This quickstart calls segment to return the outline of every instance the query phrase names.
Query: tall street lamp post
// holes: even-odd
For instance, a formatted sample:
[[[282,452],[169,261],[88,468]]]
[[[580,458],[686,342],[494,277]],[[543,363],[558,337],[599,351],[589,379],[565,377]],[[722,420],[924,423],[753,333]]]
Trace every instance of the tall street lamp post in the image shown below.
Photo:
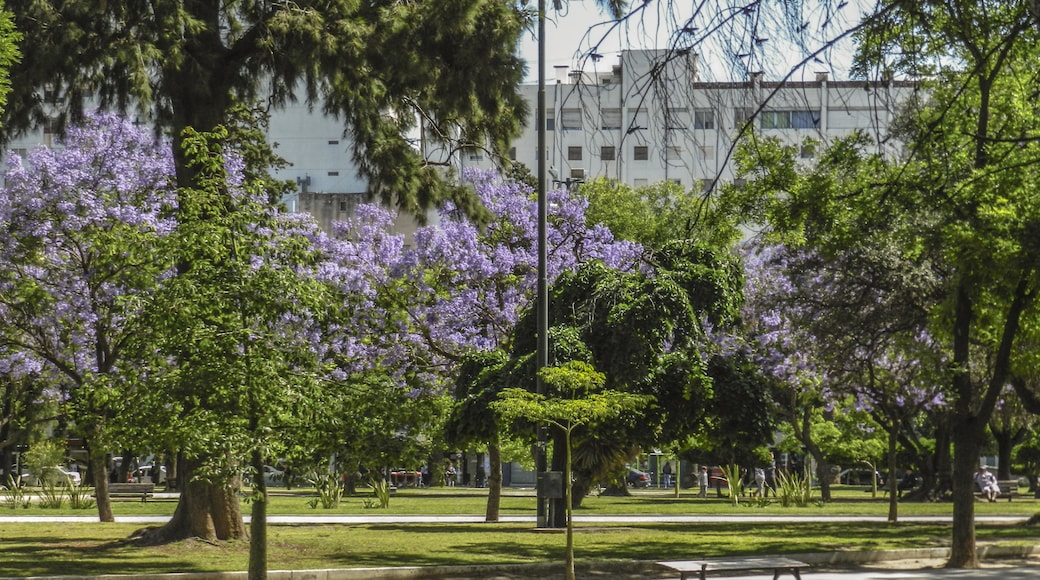
[[[536,371],[536,392],[540,395],[545,395],[545,386],[540,376],[540,370],[548,366],[548,295],[547,272],[547,243],[546,238],[547,222],[546,159],[547,155],[546,139],[545,42],[546,20],[545,16],[546,4],[545,0],[538,0],[538,48],[537,135],[537,165],[538,181],[537,202],[538,236],[537,246],[538,256],[537,261],[538,275],[536,305],[537,330]],[[544,425],[538,425],[536,463],[537,527],[547,527],[548,503],[544,486],[537,478],[541,478],[547,471],[546,430]]]

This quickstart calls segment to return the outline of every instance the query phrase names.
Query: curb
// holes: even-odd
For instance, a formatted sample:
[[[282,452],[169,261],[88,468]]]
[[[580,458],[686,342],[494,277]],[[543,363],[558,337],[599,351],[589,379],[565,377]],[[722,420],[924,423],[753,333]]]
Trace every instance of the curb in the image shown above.
[[[489,578],[499,576],[519,578],[543,578],[564,573],[564,563],[537,563],[467,566],[432,566],[299,570],[272,570],[267,573],[268,580],[418,580],[452,578]],[[784,555],[817,566],[844,567],[884,561],[939,559],[949,558],[950,548],[925,548],[919,549],[849,552],[796,553]],[[244,571],[230,572],[72,576],[0,577],[0,580],[247,580],[248,574]],[[576,572],[602,574],[609,573],[650,576],[659,576],[665,573],[655,561],[634,561],[592,562],[576,564]],[[977,551],[980,559],[1022,559],[1040,555],[1040,546],[991,546],[978,546]]]

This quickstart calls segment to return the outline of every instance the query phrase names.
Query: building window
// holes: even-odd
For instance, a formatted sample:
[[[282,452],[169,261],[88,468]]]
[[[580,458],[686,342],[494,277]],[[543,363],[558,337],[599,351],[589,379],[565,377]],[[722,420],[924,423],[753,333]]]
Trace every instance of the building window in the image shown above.
[[[630,108],[628,112],[629,114],[629,123],[626,132],[631,133],[637,130],[648,128],[648,122],[647,109],[643,108]]]
[[[702,160],[711,160],[715,159],[715,146],[698,146],[699,158]]]
[[[819,115],[812,111],[791,111],[792,121],[792,128],[797,129],[815,129],[819,127]]]
[[[673,130],[684,130],[688,128],[689,124],[689,112],[687,108],[668,108],[666,111],[666,120],[665,118],[666,129]]]
[[[511,147],[508,151],[508,158],[512,161],[516,161],[516,156],[517,152],[516,147]]]
[[[567,150],[567,155],[568,160],[573,161],[578,161],[582,160],[582,156],[583,154],[581,146],[569,146]]]
[[[572,168],[570,171],[570,177],[573,179],[585,179],[585,172],[584,168]]]
[[[667,146],[666,151],[666,158],[671,161],[678,160],[682,160],[682,151],[680,147],[672,145],[673,146]]]
[[[339,204],[339,211],[344,212],[348,211],[348,205],[346,201],[340,201]]]
[[[778,111],[763,111],[761,121],[762,129],[813,129],[818,127],[819,123],[818,117],[811,111],[780,110]]]
[[[328,140],[328,144],[331,145],[337,145],[341,142],[338,140]]]
[[[621,113],[621,109],[617,108],[612,108],[608,109],[602,109],[601,114],[601,129],[606,130],[620,130],[622,122]]]
[[[329,176],[339,176],[339,171],[330,171],[326,174]]]
[[[762,111],[761,122],[762,129],[785,129],[791,127],[791,123],[789,111]]]
[[[614,161],[616,157],[615,147],[611,146],[602,146],[600,156],[603,161]]]
[[[743,128],[746,124],[753,124],[754,110],[749,108],[734,108],[734,128],[739,129]]]
[[[805,159],[810,159],[814,157],[815,153],[815,146],[811,145],[804,144],[800,146],[800,158]]]
[[[633,150],[633,159],[637,161],[643,161],[648,160],[648,146],[635,146]]]
[[[546,131],[555,131],[555,119],[553,115],[547,113],[546,118]]]
[[[648,187],[648,178],[634,178],[633,183],[634,187],[638,188],[643,187]]]
[[[579,108],[574,108],[570,109],[562,109],[562,130],[582,130],[582,110]]]
[[[715,130],[714,115],[714,111],[707,109],[697,110],[694,113],[694,129]]]
[[[483,160],[483,151],[480,149],[475,147],[471,147],[466,149],[466,153],[468,160],[473,161],[479,161]]]

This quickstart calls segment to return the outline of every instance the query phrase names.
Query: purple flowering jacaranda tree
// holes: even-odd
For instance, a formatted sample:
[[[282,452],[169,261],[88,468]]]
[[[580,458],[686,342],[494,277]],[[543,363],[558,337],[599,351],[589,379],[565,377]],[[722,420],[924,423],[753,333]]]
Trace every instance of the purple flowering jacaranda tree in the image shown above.
[[[157,142],[152,133],[112,115],[97,115],[80,126],[70,128],[60,147],[34,149],[25,159],[13,155],[0,190],[0,220],[6,235],[0,239],[0,319],[5,320],[3,337],[6,348],[36,360],[60,381],[61,398],[73,431],[83,439],[90,453],[90,473],[97,491],[99,519],[113,522],[108,496],[104,453],[119,443],[119,424],[126,390],[134,388],[138,361],[124,359],[124,351],[135,330],[135,318],[143,302],[161,278],[172,272],[172,263],[163,247],[163,240],[174,228],[175,194],[172,159],[167,145]]]
[[[489,172],[469,172],[465,176],[493,218],[486,224],[476,224],[450,205],[440,211],[435,224],[419,228],[410,238],[389,233],[395,216],[384,209],[362,205],[354,219],[338,227],[337,253],[342,257],[338,274],[341,287],[353,291],[351,300],[363,300],[349,307],[351,325],[345,325],[341,341],[334,347],[344,375],[375,364],[391,369],[409,388],[447,390],[456,378],[459,364],[468,354],[506,349],[519,316],[533,303],[537,281],[537,216],[535,195],[529,186],[506,181]],[[643,251],[639,245],[615,240],[606,227],[585,225],[586,200],[561,189],[549,193],[549,219],[547,235],[549,281],[588,260],[599,260],[609,267],[632,269]],[[467,425],[484,425],[468,435],[470,441],[489,444],[489,519],[497,519],[496,499],[500,491],[501,475],[497,430],[488,412],[466,418]]]
[[[765,363],[783,384],[796,386],[791,400],[816,401],[820,404],[839,405],[851,398],[859,408],[866,410],[888,433],[888,472],[897,474],[896,453],[898,442],[915,456],[924,480],[921,491],[930,496],[936,485],[950,484],[936,481],[935,456],[922,439],[942,436],[934,430],[943,424],[928,417],[943,411],[945,399],[941,386],[944,366],[933,339],[926,333],[927,311],[921,300],[933,291],[936,283],[930,272],[880,245],[869,248],[852,246],[827,259],[814,252],[775,244],[750,254],[747,263],[750,284],[748,319],[754,321]],[[895,477],[890,477],[890,521],[897,519]]]

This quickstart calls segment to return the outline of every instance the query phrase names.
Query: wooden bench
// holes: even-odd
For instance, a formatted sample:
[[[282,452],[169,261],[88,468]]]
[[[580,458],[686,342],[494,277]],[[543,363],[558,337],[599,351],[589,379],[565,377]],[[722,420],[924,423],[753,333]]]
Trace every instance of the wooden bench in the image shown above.
[[[750,556],[748,557],[716,558],[682,561],[669,561],[657,562],[658,565],[680,573],[680,580],[686,580],[689,574],[696,574],[701,580],[705,580],[708,573],[717,572],[773,570],[775,580],[784,572],[792,574],[797,580],[801,580],[800,569],[810,566],[806,563],[789,558],[768,556],[758,557]]]
[[[1009,502],[1015,497],[1019,497],[1018,486],[1019,484],[1017,479],[1013,479],[1011,480],[998,480],[998,485],[1000,492],[997,499],[1005,498],[1006,497]],[[984,498],[983,494],[976,486],[975,494],[979,498]]]
[[[998,485],[1001,491],[998,499],[1006,496],[1009,502],[1013,499],[1011,498],[1018,496],[1018,479],[1013,479],[1011,480],[998,480]]]
[[[109,483],[109,498],[139,498],[144,501],[153,496],[155,487],[154,483]]]

